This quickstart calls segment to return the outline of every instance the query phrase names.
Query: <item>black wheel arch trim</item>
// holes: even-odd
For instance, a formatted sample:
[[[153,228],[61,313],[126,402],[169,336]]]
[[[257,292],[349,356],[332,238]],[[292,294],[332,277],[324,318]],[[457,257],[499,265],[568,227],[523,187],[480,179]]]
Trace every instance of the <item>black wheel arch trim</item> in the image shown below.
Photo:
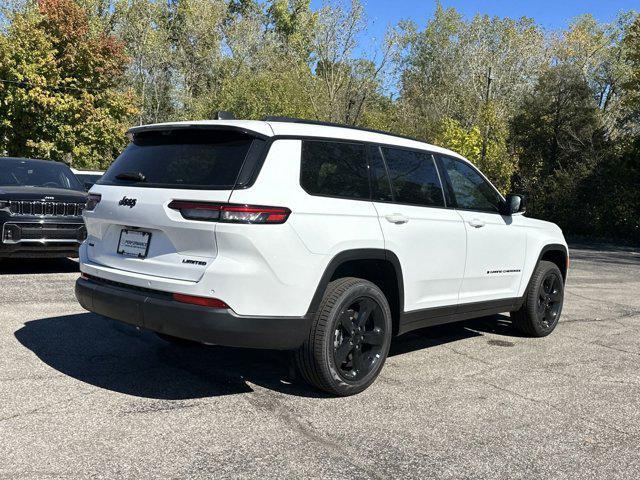
[[[402,269],[399,259],[392,251],[378,248],[365,248],[363,249],[352,249],[343,251],[335,255],[328,264],[319,282],[306,315],[309,318],[316,313],[326,289],[331,279],[338,268],[346,262],[356,260],[382,260],[389,261],[394,268],[397,280],[399,309],[399,315],[402,315],[404,308],[404,289]]]
[[[548,244],[543,246],[539,254],[533,270],[532,271],[527,284],[527,291],[529,287],[535,270],[535,269],[542,259],[545,254],[551,251],[557,251],[562,253],[566,262],[569,255],[568,249],[565,245],[561,244]],[[568,273],[566,265],[565,268],[559,268],[563,274],[563,282],[565,282]]]
[[[396,334],[402,334],[416,329],[469,319],[482,316],[518,310],[524,302],[525,296],[488,301],[434,308],[408,312],[404,312],[404,288],[402,270],[398,257],[391,250],[370,248],[368,249],[354,249],[341,252],[333,257],[325,269],[312,300],[306,316],[309,318],[316,313],[325,291],[332,277],[340,265],[346,262],[354,260],[386,260],[392,264],[396,273],[399,297],[399,330]],[[546,252],[557,251],[568,257],[568,249],[562,244],[547,244],[540,251],[536,262],[537,266]],[[527,286],[527,290],[533,276],[533,270]]]

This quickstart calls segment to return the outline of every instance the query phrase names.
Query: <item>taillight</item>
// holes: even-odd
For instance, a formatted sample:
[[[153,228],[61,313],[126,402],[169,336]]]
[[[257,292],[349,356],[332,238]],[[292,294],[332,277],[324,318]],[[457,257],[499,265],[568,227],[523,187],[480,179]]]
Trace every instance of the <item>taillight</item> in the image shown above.
[[[183,217],[187,219],[193,220],[214,221],[218,221],[220,217],[220,205],[218,204],[197,202],[177,201],[174,200],[168,205],[170,209],[179,210]]]
[[[96,206],[101,200],[101,195],[99,194],[89,194],[88,201],[87,199],[85,210],[90,211],[94,210]]]
[[[185,219],[195,220],[233,223],[264,224],[283,224],[287,219],[291,212],[288,208],[282,207],[256,206],[251,205],[221,204],[205,202],[198,202],[174,200],[168,205],[170,209],[178,210]]]
[[[173,299],[179,302],[196,305],[213,308],[217,308],[226,309],[230,308],[226,303],[221,300],[215,298],[203,297],[174,293],[173,295]]]

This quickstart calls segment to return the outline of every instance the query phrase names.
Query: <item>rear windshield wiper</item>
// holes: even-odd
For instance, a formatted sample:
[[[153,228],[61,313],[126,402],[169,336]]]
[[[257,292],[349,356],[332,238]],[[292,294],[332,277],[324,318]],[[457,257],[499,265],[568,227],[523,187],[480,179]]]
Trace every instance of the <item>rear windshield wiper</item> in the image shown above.
[[[119,180],[128,180],[133,181],[144,182],[146,181],[146,177],[143,173],[139,172],[123,172],[116,175],[115,178]]]

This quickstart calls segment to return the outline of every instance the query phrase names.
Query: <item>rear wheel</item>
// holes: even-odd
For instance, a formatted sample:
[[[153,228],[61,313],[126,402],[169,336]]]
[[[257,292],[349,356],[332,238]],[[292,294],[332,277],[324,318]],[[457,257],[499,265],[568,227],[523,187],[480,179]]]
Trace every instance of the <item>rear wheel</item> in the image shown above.
[[[373,383],[382,368],[388,353],[392,332],[391,314],[387,300],[382,292],[374,283],[358,278],[348,277],[333,281],[328,285],[318,310],[313,320],[309,336],[295,355],[295,362],[302,377],[310,384],[320,389],[336,395],[344,396],[356,394],[364,390]]]
[[[564,286],[562,274],[556,264],[548,261],[541,261],[535,269],[528,289],[525,295],[525,301],[520,310],[510,313],[516,328],[527,335],[535,337],[543,337],[549,335],[557,326],[562,310],[564,294]]]

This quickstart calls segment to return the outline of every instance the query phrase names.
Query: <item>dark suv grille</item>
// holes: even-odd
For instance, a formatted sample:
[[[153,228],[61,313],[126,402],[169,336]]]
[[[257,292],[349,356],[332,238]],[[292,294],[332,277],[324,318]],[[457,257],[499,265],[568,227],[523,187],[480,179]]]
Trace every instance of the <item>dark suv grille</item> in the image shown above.
[[[86,238],[86,227],[82,224],[39,223],[12,223],[8,222],[3,225],[2,240],[5,243],[36,242],[81,242]]]
[[[39,216],[80,216],[85,207],[84,203],[47,202],[41,201],[11,201],[9,207],[10,213],[16,215]]]

